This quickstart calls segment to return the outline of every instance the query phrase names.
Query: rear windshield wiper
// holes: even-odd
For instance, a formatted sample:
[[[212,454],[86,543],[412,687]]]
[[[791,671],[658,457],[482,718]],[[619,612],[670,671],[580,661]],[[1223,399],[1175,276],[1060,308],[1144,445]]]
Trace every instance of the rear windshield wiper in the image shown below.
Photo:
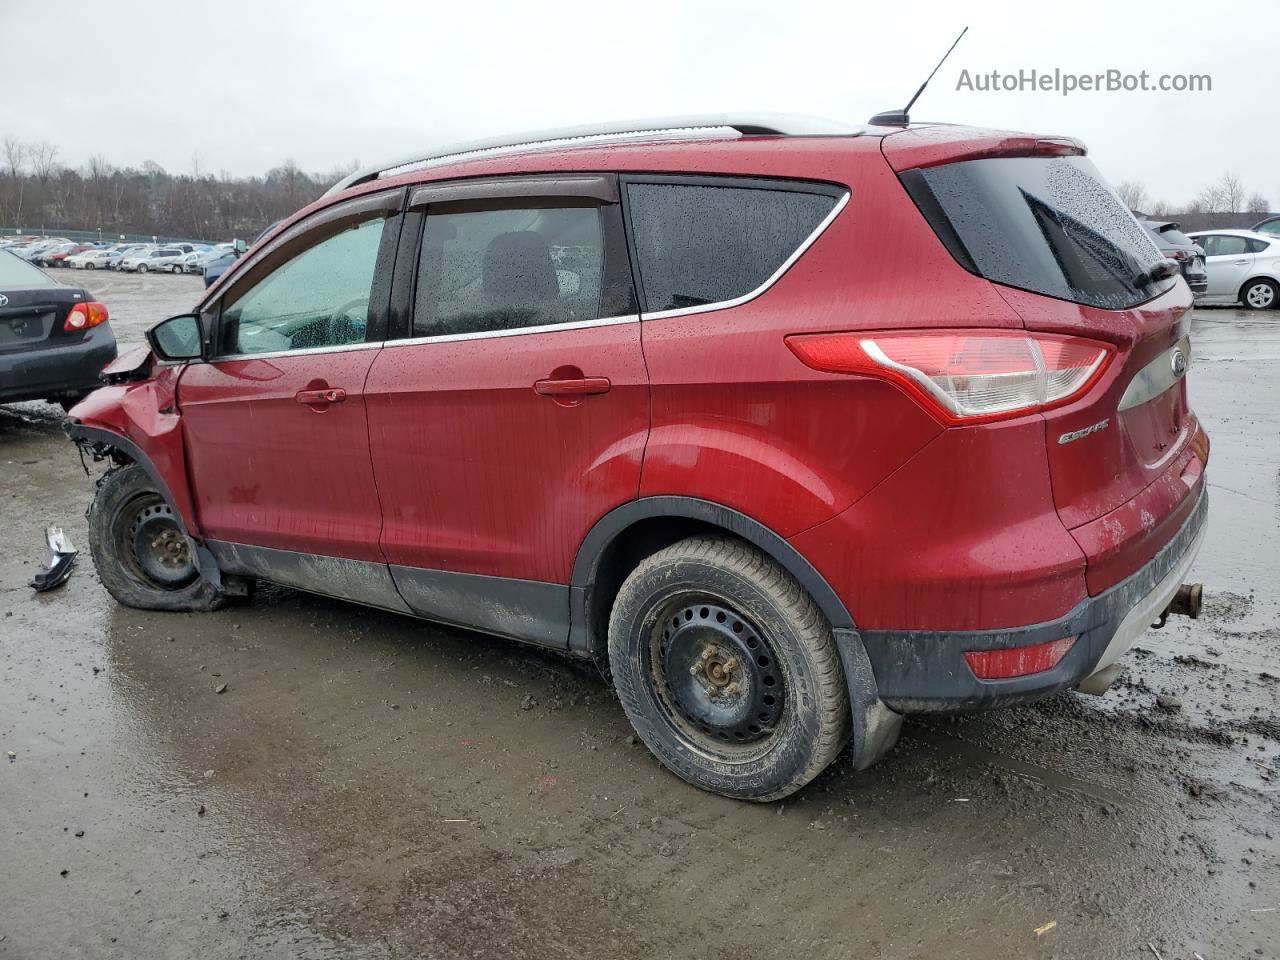
[[[1147,270],[1138,274],[1133,280],[1133,284],[1137,287],[1144,287],[1169,277],[1176,276],[1180,271],[1180,266],[1177,261],[1170,258],[1162,258]]]

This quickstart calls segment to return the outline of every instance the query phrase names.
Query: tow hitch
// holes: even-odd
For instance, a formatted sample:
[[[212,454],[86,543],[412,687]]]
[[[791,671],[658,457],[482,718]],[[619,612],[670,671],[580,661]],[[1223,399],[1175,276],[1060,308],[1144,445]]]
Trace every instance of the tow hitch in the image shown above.
[[[1161,614],[1158,620],[1152,624],[1152,629],[1160,629],[1164,627],[1169,616],[1174,615],[1186,616],[1192,619],[1197,619],[1201,616],[1203,587],[1201,583],[1184,583],[1178,589],[1169,605]]]

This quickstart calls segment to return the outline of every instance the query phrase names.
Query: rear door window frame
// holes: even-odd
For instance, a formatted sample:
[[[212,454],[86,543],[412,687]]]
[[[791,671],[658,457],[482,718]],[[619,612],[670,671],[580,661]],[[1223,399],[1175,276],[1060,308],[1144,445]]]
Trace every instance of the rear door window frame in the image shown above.
[[[617,175],[610,172],[567,173],[518,175],[429,182],[411,187],[401,226],[401,235],[392,284],[387,333],[387,346],[396,346],[498,338],[556,332],[639,321],[638,301],[633,282],[633,268],[625,234]],[[478,207],[519,206],[521,200],[545,205],[558,199],[595,201],[600,210],[604,259],[602,270],[601,316],[582,320],[507,329],[415,336],[413,326],[423,240],[428,213],[433,205],[474,204]]]

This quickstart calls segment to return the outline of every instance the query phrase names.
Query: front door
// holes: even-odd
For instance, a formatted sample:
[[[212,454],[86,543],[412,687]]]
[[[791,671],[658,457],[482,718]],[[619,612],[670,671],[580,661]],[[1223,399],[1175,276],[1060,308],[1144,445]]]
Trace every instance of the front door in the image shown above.
[[[240,550],[226,565],[275,580],[339,595],[352,594],[283,569],[313,555],[382,564],[378,538],[382,520],[370,460],[364,393],[365,381],[383,339],[387,284],[377,266],[393,258],[398,222],[386,207],[398,202],[398,195],[379,204],[368,200],[319,215],[314,223],[292,228],[244,267],[218,303],[213,359],[190,365],[181,378],[178,392],[199,524],[207,537],[218,543],[273,550]],[[282,569],[241,569],[264,565],[263,557]],[[310,565],[311,571],[333,577],[336,571]]]
[[[577,550],[593,523],[612,508],[636,497],[649,421],[648,386],[613,178],[587,178],[580,183],[561,177],[540,188],[535,180],[508,181],[485,192],[473,184],[462,201],[446,186],[418,193],[409,216],[419,226],[408,248],[412,269],[397,270],[406,280],[405,312],[413,324],[376,356],[366,389],[375,474],[384,514],[382,547],[404,600],[420,615],[558,647],[567,645],[570,573]]]

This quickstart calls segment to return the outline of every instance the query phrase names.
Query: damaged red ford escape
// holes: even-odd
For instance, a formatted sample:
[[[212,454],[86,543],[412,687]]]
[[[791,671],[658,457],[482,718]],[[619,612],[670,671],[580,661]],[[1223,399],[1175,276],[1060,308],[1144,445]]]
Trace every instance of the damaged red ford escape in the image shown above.
[[[81,447],[111,462],[91,510],[91,547],[101,580],[120,603],[149,609],[208,610],[263,580],[554,648],[595,661],[610,678],[637,733],[665,765],[692,784],[734,797],[767,801],[799,790],[848,746],[859,769],[892,747],[904,714],[1000,707],[1068,688],[1106,689],[1126,648],[1165,612],[1193,612],[1183,583],[1205,531],[1207,438],[1186,400],[1191,292],[1072,140],[941,125],[847,127],[805,118],[720,115],[465,146],[355,174],[267,235],[209,290],[195,312],[154,326],[148,347],[113,363],[105,386],[73,409],[68,432]]]

